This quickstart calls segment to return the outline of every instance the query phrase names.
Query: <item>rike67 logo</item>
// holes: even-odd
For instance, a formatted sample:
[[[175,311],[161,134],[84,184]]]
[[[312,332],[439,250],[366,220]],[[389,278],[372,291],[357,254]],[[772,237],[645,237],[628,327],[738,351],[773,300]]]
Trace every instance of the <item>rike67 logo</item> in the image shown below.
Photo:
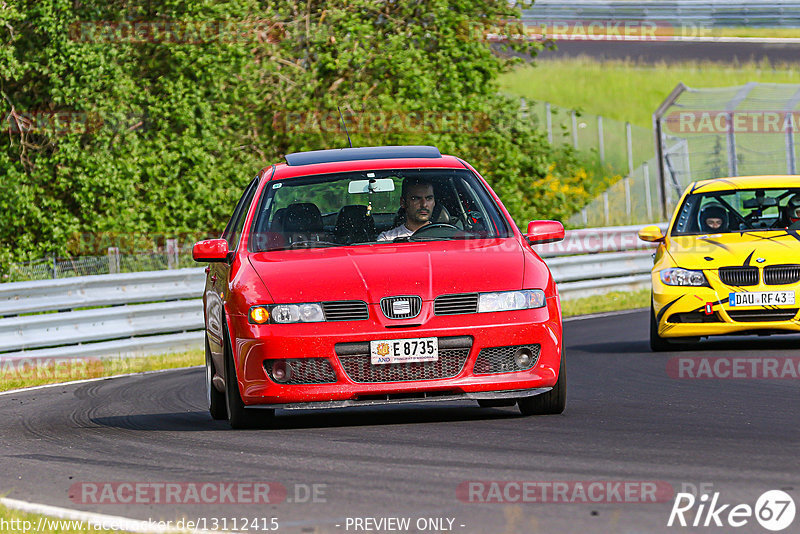
[[[720,503],[720,492],[714,492],[712,496],[704,494],[697,498],[691,493],[677,493],[668,521],[666,526],[697,527],[708,527],[712,526],[737,528],[747,525],[753,518],[764,528],[771,531],[781,531],[792,525],[796,512],[795,502],[788,493],[780,490],[771,490],[762,494],[756,501],[754,506],[744,503],[735,505]]]

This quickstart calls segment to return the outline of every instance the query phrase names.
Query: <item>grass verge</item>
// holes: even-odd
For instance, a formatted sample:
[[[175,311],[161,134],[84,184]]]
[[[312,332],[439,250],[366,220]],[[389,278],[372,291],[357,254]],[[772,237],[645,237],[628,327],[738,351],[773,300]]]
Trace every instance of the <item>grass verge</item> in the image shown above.
[[[0,505],[0,532],[26,534],[34,532],[41,533],[63,534],[72,533],[91,533],[112,532],[109,530],[103,530],[98,524],[96,530],[91,523],[86,521],[63,519],[18,511]],[[124,532],[119,529],[113,532]]]
[[[731,37],[754,38],[798,38],[798,30],[795,28],[759,28],[736,27],[732,28],[712,28],[709,30],[698,30],[697,35],[703,37]]]
[[[598,61],[584,57],[576,58],[538,61],[535,66],[525,65],[501,76],[500,83],[504,92],[538,101],[544,101],[570,109],[575,109],[648,128],[652,128],[652,114],[680,81],[692,88],[722,87],[742,85],[748,82],[781,83],[800,83],[800,70],[791,65],[772,65],[768,62],[724,65],[710,62],[700,62],[644,64],[632,61]]]
[[[563,317],[567,317],[631,309],[642,308],[649,306],[650,300],[650,288],[632,292],[611,292],[603,295],[567,300],[562,300],[562,313]]]
[[[202,349],[192,351],[159,355],[124,358],[43,359],[42,361],[27,360],[17,361],[0,361],[0,391],[78,380],[165,369],[195,366],[204,364],[204,354]]]

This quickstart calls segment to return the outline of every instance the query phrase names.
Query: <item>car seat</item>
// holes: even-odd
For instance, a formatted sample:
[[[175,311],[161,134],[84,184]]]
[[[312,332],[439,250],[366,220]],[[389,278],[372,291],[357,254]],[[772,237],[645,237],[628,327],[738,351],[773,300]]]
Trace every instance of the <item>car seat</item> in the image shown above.
[[[361,205],[346,205],[341,208],[338,214],[334,230],[334,241],[338,243],[347,244],[372,241],[375,237],[376,231],[374,219],[367,212],[367,206]]]
[[[295,203],[287,206],[283,226],[284,232],[322,232],[324,228],[321,213],[318,207],[312,203]]]

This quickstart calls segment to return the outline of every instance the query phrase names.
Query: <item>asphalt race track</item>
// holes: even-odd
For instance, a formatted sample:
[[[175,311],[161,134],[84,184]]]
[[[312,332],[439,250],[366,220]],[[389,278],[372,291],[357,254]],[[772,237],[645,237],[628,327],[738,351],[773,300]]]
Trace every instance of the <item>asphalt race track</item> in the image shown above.
[[[797,356],[798,336],[712,340],[682,352],[651,354],[647,344],[648,314],[641,312],[572,321],[564,324],[569,382],[569,402],[564,415],[522,418],[516,408],[481,409],[471,402],[308,412],[280,412],[275,428],[233,432],[224,422],[213,422],[206,412],[202,369],[194,368],[0,395],[2,493],[8,498],[140,519],[206,518],[209,526],[212,518],[278,518],[279,532],[647,533],[654,532],[731,532],[729,528],[666,527],[676,491],[689,484],[720,492],[720,503],[753,505],[766,490],[783,489],[800,505],[799,412],[800,380],[679,380],[667,376],[667,361],[677,356]],[[287,501],[273,504],[85,504],[74,484],[82,482],[277,483],[288,490]],[[660,502],[562,503],[520,503],[518,494],[505,503],[469,503],[459,499],[456,488],[468,481],[516,481],[589,483],[593,481],[647,481],[672,488]],[[356,529],[355,518],[410,518],[409,530]],[[446,518],[443,528],[415,524],[421,518]],[[767,532],[753,520],[735,532]],[[317,503],[308,494],[317,484]],[[787,532],[797,532],[798,518]]]

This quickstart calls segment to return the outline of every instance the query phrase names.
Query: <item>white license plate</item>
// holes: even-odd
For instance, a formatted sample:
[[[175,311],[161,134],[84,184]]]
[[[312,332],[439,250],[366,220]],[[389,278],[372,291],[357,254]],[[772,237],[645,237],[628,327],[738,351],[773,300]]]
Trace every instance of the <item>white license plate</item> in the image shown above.
[[[746,306],[788,305],[795,305],[795,292],[789,291],[773,291],[771,292],[741,292],[729,294],[729,305],[733,307]]]
[[[418,362],[432,362],[438,360],[438,340],[435,336],[431,338],[420,338],[370,341],[371,364],[379,364],[411,363]]]

